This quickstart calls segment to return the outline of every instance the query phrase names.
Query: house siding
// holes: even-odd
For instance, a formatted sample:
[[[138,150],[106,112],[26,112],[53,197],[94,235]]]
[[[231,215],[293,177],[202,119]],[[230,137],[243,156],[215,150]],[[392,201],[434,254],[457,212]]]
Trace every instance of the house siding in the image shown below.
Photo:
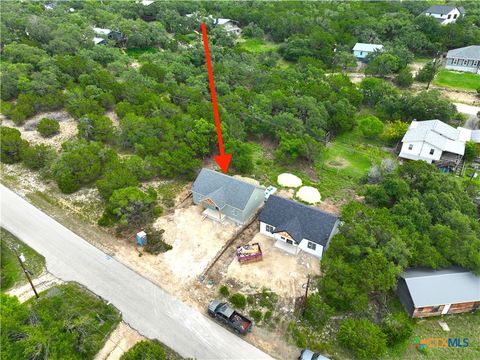
[[[440,160],[442,154],[442,150],[435,146],[422,142],[404,142],[402,145],[401,151],[399,156],[402,157],[415,160],[423,160],[429,163]],[[430,155],[430,149],[434,149],[434,154]],[[408,150],[410,145],[412,145],[412,150]]]
[[[425,13],[426,16],[428,16],[443,20],[440,24],[444,25],[455,22],[461,16],[462,16],[460,12],[457,8],[453,8],[449,13],[443,14],[429,13]]]
[[[449,70],[464,72],[476,73],[480,73],[480,59],[469,59],[457,58],[453,57],[451,58],[447,58],[445,66],[446,69]],[[463,65],[465,59],[469,62],[465,65]],[[456,65],[454,65],[454,60],[458,60],[457,61]]]
[[[433,311],[435,307],[431,306],[416,308],[415,309],[412,315],[413,318],[420,318],[432,316],[436,316],[441,315],[444,309],[447,310],[445,314],[453,314],[467,312],[472,311],[480,307],[480,300],[475,302],[468,302],[453,304],[443,304],[439,306],[437,311]],[[448,311],[445,307],[449,306]]]

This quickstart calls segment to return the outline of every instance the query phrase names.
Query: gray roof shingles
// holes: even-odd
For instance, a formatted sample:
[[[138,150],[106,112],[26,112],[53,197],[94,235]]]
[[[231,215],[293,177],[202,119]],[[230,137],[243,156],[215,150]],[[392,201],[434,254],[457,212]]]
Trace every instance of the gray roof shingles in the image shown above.
[[[458,58],[469,59],[480,60],[480,45],[473,45],[465,47],[450,50],[447,54],[447,58],[458,57]]]
[[[334,215],[309,206],[304,205],[297,202],[274,195],[271,195],[265,205],[259,217],[260,221],[275,227],[275,232],[285,231],[291,235],[298,244],[304,239],[307,239],[323,246],[326,246],[337,221],[338,217]]]
[[[422,269],[410,269],[405,271],[401,276],[405,281],[412,300],[415,307],[436,306],[446,304],[451,304],[475,301],[480,301],[480,278],[472,273],[464,269],[454,267],[440,270]]]
[[[455,8],[454,6],[442,5],[434,5],[425,11],[426,13],[443,14],[447,14]]]
[[[204,197],[211,198],[220,209],[227,205],[243,211],[251,196],[257,187],[253,185],[224,174],[204,168],[200,172],[192,186],[192,192],[196,192]]]

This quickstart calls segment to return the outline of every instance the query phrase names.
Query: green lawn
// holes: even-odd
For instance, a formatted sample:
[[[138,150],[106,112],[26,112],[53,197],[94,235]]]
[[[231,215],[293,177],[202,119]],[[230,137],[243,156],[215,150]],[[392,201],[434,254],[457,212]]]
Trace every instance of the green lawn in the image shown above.
[[[257,54],[277,49],[278,45],[272,42],[268,42],[261,39],[255,38],[251,38],[253,39],[246,39],[245,41],[239,42],[240,49],[241,48],[252,53]]]
[[[455,72],[443,69],[438,72],[435,78],[433,84],[439,86],[443,86],[462,89],[471,90],[475,90],[480,88],[480,76],[479,74]]]
[[[0,262],[1,272],[1,290],[3,291],[7,290],[15,285],[24,283],[27,281],[19,262],[12,249],[13,248],[17,248],[18,253],[23,253],[26,259],[25,265],[28,270],[31,271],[33,278],[39,276],[45,268],[45,258],[29,247],[3,228],[1,228],[1,258]]]
[[[41,293],[39,299],[33,298],[22,304],[14,297],[1,294],[2,330],[0,358],[5,359],[15,360],[28,359],[93,359],[96,354],[103,346],[110,333],[117,325],[121,319],[120,313],[115,308],[78,285],[73,283],[68,283],[63,285],[56,286]]]
[[[413,333],[406,343],[396,348],[390,349],[388,354],[384,358],[385,360],[404,359],[413,360],[417,359],[454,360],[475,360],[480,359],[480,310],[473,313],[458,314],[432,318],[421,320],[417,320]],[[432,338],[460,338],[462,342],[464,338],[469,338],[469,343],[468,347],[462,348],[449,347],[443,348],[429,348],[424,355],[416,349],[416,347],[411,345],[417,336],[423,339]],[[443,331],[437,320],[442,320],[448,324],[450,331],[448,332]]]
[[[157,48],[152,47],[149,47],[145,48],[135,48],[127,49],[126,52],[130,57],[137,59],[141,57],[142,55],[147,54],[153,54],[159,52],[159,49]]]

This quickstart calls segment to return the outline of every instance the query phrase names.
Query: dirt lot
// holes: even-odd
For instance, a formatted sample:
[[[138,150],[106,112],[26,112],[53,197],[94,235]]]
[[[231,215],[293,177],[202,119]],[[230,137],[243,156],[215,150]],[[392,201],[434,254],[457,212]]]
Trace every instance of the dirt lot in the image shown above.
[[[126,352],[138,342],[142,340],[146,340],[146,338],[142,336],[136,331],[131,328],[125,323],[122,320],[118,325],[113,331],[110,335],[106,342],[104,346],[97,354],[93,360],[119,360],[125,351]]]
[[[250,285],[250,287],[260,290],[263,288],[269,288],[281,296],[290,297],[298,297],[303,293],[302,284],[306,283],[308,274],[316,275],[320,275],[320,268],[318,259],[301,251],[297,256],[291,255],[279,249],[274,246],[274,240],[259,233],[250,242],[259,242],[261,246],[264,260],[253,263],[242,265],[234,258],[228,268],[226,278],[242,283]]]

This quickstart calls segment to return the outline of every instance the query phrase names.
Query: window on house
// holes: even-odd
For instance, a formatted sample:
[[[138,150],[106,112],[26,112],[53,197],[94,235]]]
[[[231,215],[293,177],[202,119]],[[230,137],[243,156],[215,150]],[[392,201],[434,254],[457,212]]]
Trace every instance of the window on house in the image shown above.
[[[360,51],[360,55],[363,55],[363,51]]]
[[[430,155],[433,155],[435,150],[434,149],[430,149]]]
[[[449,14],[447,18],[450,19],[451,18],[451,14],[450,16]]]
[[[457,65],[459,60],[460,59],[454,58],[452,62],[453,65]]]
[[[464,59],[466,60],[463,60],[463,66],[467,66],[468,64],[468,59]]]
[[[479,66],[478,65],[478,60],[477,60],[473,61],[473,62],[472,66],[475,67]]]
[[[458,18],[457,17],[457,14],[454,14],[454,19]]]
[[[432,308],[432,312],[438,312],[440,308],[440,306],[435,306]]]
[[[413,144],[410,144],[408,148],[408,150],[412,150],[413,148]]]
[[[270,225],[266,225],[266,231],[272,233],[273,233],[274,229],[274,227]]]
[[[309,241],[307,246],[308,246],[309,249],[316,250],[316,244],[312,242]]]
[[[293,245],[293,241],[289,239],[285,239],[287,243]]]

